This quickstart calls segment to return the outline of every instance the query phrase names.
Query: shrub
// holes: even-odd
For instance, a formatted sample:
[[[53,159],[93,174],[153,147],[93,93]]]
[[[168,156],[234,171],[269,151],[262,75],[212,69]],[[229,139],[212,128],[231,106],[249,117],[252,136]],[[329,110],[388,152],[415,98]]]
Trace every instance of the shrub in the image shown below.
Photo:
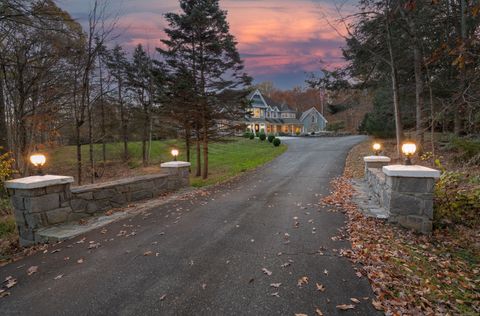
[[[3,183],[4,181],[10,178],[10,176],[14,173],[13,166],[14,161],[9,153],[4,153],[6,154],[0,154],[0,196],[6,192],[4,192]]]
[[[475,157],[480,155],[480,141],[475,139],[461,138],[456,137],[451,139],[448,145],[448,149],[455,150],[458,154],[456,160],[463,162],[471,161]]]
[[[328,123],[326,129],[328,131],[332,131],[336,133],[337,132],[345,128],[345,122],[343,121],[335,121],[337,122]]]
[[[315,136],[315,132],[313,130],[310,134],[313,136],[314,134]]]
[[[480,217],[477,215],[480,208],[480,176],[472,176],[466,173],[445,171],[442,175],[435,188],[435,222],[440,225],[453,224],[461,224],[473,228],[480,227]]]
[[[281,140],[279,138],[275,138],[273,141],[273,145],[276,147],[279,147],[281,143]]]
[[[261,133],[259,134],[259,138],[261,141],[265,141],[267,137],[265,133]]]
[[[245,138],[249,138],[251,133],[250,131],[246,131],[245,133],[244,131],[243,137]]]
[[[296,131],[296,135],[298,136],[302,133],[300,131]]]
[[[274,141],[275,137],[273,134],[269,134],[268,137],[268,142],[271,143]]]
[[[254,133],[250,133],[249,138],[249,139],[253,140],[255,138],[255,134]]]

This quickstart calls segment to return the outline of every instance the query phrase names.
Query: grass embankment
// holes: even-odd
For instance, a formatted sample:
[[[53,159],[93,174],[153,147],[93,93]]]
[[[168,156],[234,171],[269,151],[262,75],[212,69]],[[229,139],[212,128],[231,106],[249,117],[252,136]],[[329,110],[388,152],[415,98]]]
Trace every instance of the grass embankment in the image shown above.
[[[253,140],[241,138],[233,138],[224,142],[218,143],[211,143],[209,147],[209,179],[204,179],[191,175],[191,183],[195,188],[222,182],[247,171],[252,170],[272,160],[287,150],[286,144],[276,148],[267,141],[261,141],[257,138]],[[142,167],[142,142],[133,142],[129,143],[130,160],[126,163],[122,162],[123,143],[107,143],[107,161],[103,165],[102,158],[102,145],[94,145],[94,156],[98,166],[98,172],[101,177],[96,179],[96,182],[103,182],[129,176],[148,174],[160,171],[160,163],[173,160],[170,151],[175,145],[181,151],[178,160],[185,160],[185,146],[180,140],[152,141],[149,167]],[[11,212],[8,199],[0,199],[0,261],[18,250],[18,238],[15,225],[15,221]],[[46,173],[68,175],[76,178],[76,148],[72,146],[65,146],[47,152],[47,159]],[[88,156],[89,150],[88,146],[82,146],[82,152],[84,163],[84,183],[89,183],[88,170]],[[192,174],[196,169],[196,155],[192,147]]]
[[[257,139],[252,140],[241,138],[233,138],[223,142],[211,143],[209,147],[209,177],[205,180],[193,175],[196,168],[196,157],[195,148],[191,149],[192,154],[191,158],[192,168],[191,183],[195,188],[222,182],[243,172],[251,170],[272,160],[281,154],[288,148],[284,145],[276,147],[266,141],[262,142]],[[173,147],[179,148],[180,152],[178,160],[186,160],[186,152],[184,143],[177,140],[168,140],[164,141],[152,141],[149,167],[142,167],[142,142],[129,142],[129,152],[130,158],[127,163],[122,163],[123,143],[107,143],[107,159],[104,168],[102,160],[102,145],[94,145],[94,156],[98,166],[98,172],[101,176],[96,182],[102,182],[131,175],[146,174],[160,171],[160,163],[173,160],[170,152]],[[49,159],[48,173],[67,175],[76,177],[76,148],[72,146],[66,146],[54,150],[48,153]],[[85,167],[84,182],[89,182],[87,167],[89,148],[84,145],[82,152]]]
[[[353,207],[347,213],[350,219],[349,230],[353,248],[352,260],[363,264],[365,273],[369,278],[382,309],[391,313],[414,315],[419,314],[442,314],[477,315],[480,311],[480,280],[478,276],[480,272],[480,238],[478,227],[466,227],[462,225],[437,225],[431,236],[421,236],[372,218],[366,218]],[[346,177],[362,177],[364,164],[362,157],[371,154],[370,148],[371,140],[357,146],[351,151],[347,160],[345,172]],[[348,201],[352,188],[345,180],[333,184],[338,191],[343,191],[338,199]],[[392,146],[386,145],[387,155]],[[453,169],[454,165],[450,160],[449,164]]]

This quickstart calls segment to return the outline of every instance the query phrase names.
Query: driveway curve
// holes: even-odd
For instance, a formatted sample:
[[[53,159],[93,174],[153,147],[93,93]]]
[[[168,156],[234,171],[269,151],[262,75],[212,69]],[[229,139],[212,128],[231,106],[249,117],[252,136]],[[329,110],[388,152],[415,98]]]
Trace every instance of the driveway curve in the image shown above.
[[[350,148],[364,139],[360,136],[337,138],[301,138],[285,140],[289,147],[287,152],[272,162],[229,183],[208,189],[205,193],[168,203],[145,214],[115,223],[81,237],[50,247],[48,252],[31,256],[0,269],[0,277],[14,276],[18,281],[10,296],[0,299],[1,315],[293,315],[297,314],[316,315],[316,308],[325,315],[376,315],[371,303],[373,295],[367,279],[356,277],[356,271],[348,260],[338,255],[339,249],[351,247],[348,242],[334,237],[341,236],[346,219],[343,214],[329,211],[318,204],[322,196],[329,195],[329,181],[342,173],[346,156]],[[355,309],[343,311],[335,307],[342,304],[355,304]],[[28,277],[26,270],[33,265],[38,266],[38,272]],[[324,291],[318,291],[316,283],[325,287]],[[357,298],[361,303],[352,303],[351,298]]]

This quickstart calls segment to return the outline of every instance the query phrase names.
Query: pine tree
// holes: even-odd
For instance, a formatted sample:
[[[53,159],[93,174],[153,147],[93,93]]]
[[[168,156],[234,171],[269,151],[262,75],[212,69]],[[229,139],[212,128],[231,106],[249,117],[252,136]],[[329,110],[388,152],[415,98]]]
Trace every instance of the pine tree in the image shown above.
[[[113,78],[114,78],[116,86],[116,98],[118,103],[120,115],[120,124],[121,128],[120,135],[122,136],[123,146],[123,160],[126,161],[129,159],[128,144],[129,139],[128,134],[128,113],[125,105],[124,98],[125,82],[127,79],[127,69],[128,61],[125,53],[120,45],[116,45],[111,51],[108,57],[107,65]]]
[[[148,55],[141,44],[139,44],[134,51],[132,63],[128,66],[128,84],[142,110],[143,125],[142,140],[142,161],[144,166],[147,166],[149,161],[147,142],[149,142],[152,126],[151,116],[156,94],[155,88],[159,88],[155,83],[154,65],[152,60]]]
[[[224,133],[226,128],[219,129],[220,121],[225,128],[231,122],[241,119],[245,113],[245,87],[250,84],[251,78],[245,74],[243,63],[237,50],[235,38],[230,34],[229,25],[227,21],[227,11],[221,10],[218,0],[180,0],[181,14],[169,13],[165,15],[170,27],[165,30],[168,39],[162,41],[168,49],[158,49],[166,61],[171,71],[175,73],[181,68],[189,69],[192,74],[195,103],[195,126],[197,137],[197,162],[200,155],[199,151],[201,142],[203,153],[203,165],[202,176],[205,180],[208,176],[208,150],[209,142]]]

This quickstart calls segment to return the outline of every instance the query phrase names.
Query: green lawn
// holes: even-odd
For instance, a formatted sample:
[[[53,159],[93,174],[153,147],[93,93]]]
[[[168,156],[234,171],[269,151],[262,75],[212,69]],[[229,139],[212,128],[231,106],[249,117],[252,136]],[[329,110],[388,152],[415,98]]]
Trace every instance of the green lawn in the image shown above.
[[[251,170],[270,161],[284,152],[288,148],[283,144],[279,147],[275,147],[267,141],[263,142],[257,139],[252,140],[243,138],[233,138],[225,142],[218,143],[211,143],[209,147],[209,178],[205,180],[192,176],[191,179],[192,186],[199,187],[213,184],[224,181],[231,177],[246,171]],[[76,156],[76,148],[73,146],[65,146],[54,150],[48,153],[49,159],[47,170],[50,173],[58,173],[75,176]],[[152,141],[150,165],[157,166],[162,162],[173,160],[170,151],[174,146],[179,148],[180,152],[179,160],[186,160],[184,143],[179,140]],[[141,142],[129,142],[130,161],[126,167],[132,170],[141,169],[141,164],[142,146]],[[109,143],[107,146],[107,156],[108,166],[115,167],[121,165],[121,157],[123,150],[123,143]],[[94,145],[94,156],[97,161],[101,161],[101,145]],[[83,158],[86,166],[88,159],[88,146],[83,146],[82,149]],[[196,167],[195,151],[192,147],[192,172]]]
[[[262,142],[257,139],[252,140],[241,138],[234,138],[227,142],[210,144],[209,166],[210,170],[209,178],[205,180],[191,176],[191,184],[195,187],[200,187],[225,181],[232,177],[265,164],[281,154],[288,148],[284,145],[276,147],[266,141]],[[107,165],[106,169],[110,169],[109,178],[122,177],[126,168],[130,174],[143,174],[151,172],[158,172],[160,163],[172,160],[170,151],[173,146],[177,146],[180,151],[179,160],[185,160],[185,147],[179,140],[169,140],[165,141],[156,141],[152,143],[151,167],[141,168],[141,142],[135,142],[129,143],[131,158],[128,164],[123,164],[121,159],[122,149],[122,143],[107,144]],[[11,212],[8,198],[0,198],[0,262],[10,254],[16,251],[17,237],[15,222]],[[65,146],[47,152],[47,173],[76,176],[76,148],[72,146]],[[95,159],[101,161],[101,145],[94,145]],[[82,152],[86,166],[88,159],[88,146],[83,146]],[[195,171],[195,155],[193,152],[192,163],[192,171]]]

